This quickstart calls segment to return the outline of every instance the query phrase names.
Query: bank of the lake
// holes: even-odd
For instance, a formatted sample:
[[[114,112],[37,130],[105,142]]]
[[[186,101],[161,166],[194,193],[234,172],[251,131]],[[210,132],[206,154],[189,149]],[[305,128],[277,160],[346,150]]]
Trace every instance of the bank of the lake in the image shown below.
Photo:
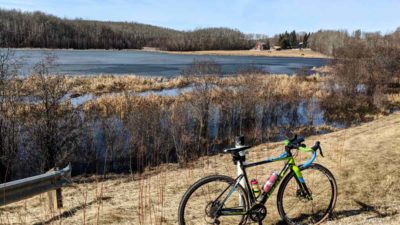
[[[162,51],[160,52],[171,54],[196,55],[206,55],[229,56],[251,56],[274,57],[289,57],[312,58],[331,58],[330,56],[317,52],[307,48],[308,49],[298,49],[276,50],[265,50],[261,51],[255,50],[218,50],[196,51]],[[147,49],[147,51],[157,51],[153,50]]]

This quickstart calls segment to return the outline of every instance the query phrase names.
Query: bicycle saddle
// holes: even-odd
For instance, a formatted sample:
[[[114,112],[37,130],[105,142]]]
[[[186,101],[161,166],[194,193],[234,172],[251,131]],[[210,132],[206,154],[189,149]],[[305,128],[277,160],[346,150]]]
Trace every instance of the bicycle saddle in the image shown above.
[[[239,147],[224,149],[223,152],[228,153],[237,153],[241,151],[243,151],[247,149],[251,148],[251,146],[242,146],[240,147]]]

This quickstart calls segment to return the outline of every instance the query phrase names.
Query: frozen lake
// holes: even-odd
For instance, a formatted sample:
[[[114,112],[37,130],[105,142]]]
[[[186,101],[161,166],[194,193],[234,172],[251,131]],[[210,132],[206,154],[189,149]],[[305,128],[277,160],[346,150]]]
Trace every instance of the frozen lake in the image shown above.
[[[125,51],[105,50],[52,50],[57,57],[55,72],[62,74],[77,75],[112,74],[135,74],[139,75],[172,76],[180,75],[183,69],[187,68],[194,60],[212,60],[221,65],[223,74],[235,74],[237,70],[245,66],[253,65],[271,73],[284,74],[293,74],[299,69],[308,69],[325,65],[328,63],[329,59],[311,58],[281,57],[238,56],[192,55],[183,55],[130,50]],[[16,56],[23,58],[24,64],[22,71],[23,75],[29,74],[34,64],[38,62],[43,57],[45,50],[18,49],[14,49]]]

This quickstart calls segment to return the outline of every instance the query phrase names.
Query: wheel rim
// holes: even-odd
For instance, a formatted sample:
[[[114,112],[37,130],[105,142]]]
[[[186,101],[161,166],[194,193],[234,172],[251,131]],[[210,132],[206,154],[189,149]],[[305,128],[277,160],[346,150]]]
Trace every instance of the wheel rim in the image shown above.
[[[185,224],[213,224],[217,222],[221,224],[240,224],[244,221],[244,216],[218,216],[217,221],[211,216],[216,214],[217,208],[222,205],[222,200],[226,197],[229,192],[230,188],[219,198],[218,197],[230,184],[229,182],[222,180],[218,180],[206,183],[197,188],[190,196],[186,204],[184,211],[184,218]],[[246,204],[243,191],[241,189],[237,188],[231,195],[227,201],[223,204],[222,208],[237,208],[241,207],[239,198],[244,205],[241,206],[246,208]],[[217,198],[221,201],[214,202]]]
[[[283,194],[282,203],[284,214],[287,220],[294,224],[316,224],[324,220],[329,214],[335,195],[335,187],[334,183],[327,174],[322,171],[315,168],[309,168],[301,172],[308,188],[312,196],[312,200],[307,199],[304,193],[300,190],[297,182],[294,176],[288,181]]]

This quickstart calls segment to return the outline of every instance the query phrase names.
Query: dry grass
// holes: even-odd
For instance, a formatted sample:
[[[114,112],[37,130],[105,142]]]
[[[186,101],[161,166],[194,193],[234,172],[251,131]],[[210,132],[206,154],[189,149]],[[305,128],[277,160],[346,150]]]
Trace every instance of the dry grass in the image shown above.
[[[152,90],[159,90],[173,88],[180,88],[189,85],[191,81],[189,78],[180,76],[173,78],[169,79],[164,77],[147,77],[132,75],[120,75],[116,76],[112,75],[103,76],[72,76],[68,77],[66,82],[70,84],[72,88],[71,93],[78,95],[82,95],[88,93],[92,93],[97,95],[107,93],[111,93],[128,91],[131,92],[142,92]]]
[[[329,56],[323,54],[318,52],[313,51],[310,49],[290,49],[286,50],[282,50],[278,51],[274,50],[256,51],[252,50],[218,50],[196,51],[161,51],[169,54],[180,54],[201,55],[223,55],[246,56],[255,56],[278,57],[293,57],[316,58],[329,58]]]
[[[72,76],[65,76],[63,82],[68,88],[71,94],[75,97],[89,93],[99,95],[108,93],[135,92],[155,91],[165,89],[185,87],[194,82],[191,77],[178,76],[173,78],[141,76],[137,76],[132,74],[127,74],[125,75],[110,75],[88,76],[80,76],[76,75]],[[18,83],[21,88],[19,93],[22,95],[34,95],[38,77],[36,76],[30,76],[25,79],[14,79],[13,82]],[[58,77],[56,74],[54,77]]]
[[[180,76],[172,78],[129,75],[112,75],[90,76],[66,76],[64,82],[73,96],[80,96],[89,93],[97,95],[112,93],[135,92],[156,91],[165,89],[180,88],[188,86],[192,84],[199,83],[206,81],[213,84],[223,86],[237,86],[242,85],[243,80],[252,75],[256,79],[265,83],[265,82],[277,80],[285,82],[296,80],[295,76],[281,75],[268,75],[256,74],[248,75],[243,75],[226,77],[210,76],[206,77],[190,76]],[[35,93],[38,76],[30,76],[26,79],[16,79],[12,81],[20,84],[22,95],[31,95]],[[302,81],[324,81],[317,73]]]
[[[400,94],[396,93],[398,94],[386,94],[387,101],[391,104],[394,105],[400,105]]]
[[[177,208],[181,197],[186,189],[199,178],[209,174],[227,174],[233,176],[235,172],[235,168],[228,155],[218,155],[210,157],[204,157],[184,168],[179,168],[174,164],[166,165],[156,168],[147,170],[144,175],[115,176],[103,181],[92,178],[79,179],[80,183],[64,189],[64,208],[55,212],[48,212],[44,195],[0,208],[0,218],[1,224],[152,224],[177,224]],[[399,224],[400,186],[398,179],[398,164],[400,140],[400,113],[396,113],[389,116],[379,118],[374,121],[355,127],[324,135],[308,137],[306,143],[310,145],[316,140],[320,140],[325,151],[326,158],[318,157],[317,162],[323,164],[333,172],[338,182],[339,193],[337,205],[335,211],[335,220],[327,222],[327,224]],[[249,156],[250,161],[272,156],[282,152],[282,143],[271,143],[254,147]],[[264,180],[271,170],[280,168],[282,164],[278,163],[267,167],[258,167],[250,171],[250,176]],[[267,204],[269,214],[265,224],[273,224],[279,221],[274,196]],[[297,157],[297,161],[304,161],[310,156],[305,153]]]
[[[180,76],[172,78],[158,77],[146,77],[142,76],[130,75],[108,75],[106,76],[73,76],[67,77],[67,82],[71,84],[72,90],[70,91],[74,94],[81,95],[88,93],[92,93],[98,95],[109,93],[132,92],[136,92],[155,91],[164,89],[179,88],[185,87],[194,82],[194,79],[191,77],[186,77]]]
[[[314,68],[315,74],[307,76],[300,76],[294,75],[290,76],[283,74],[249,74],[223,77],[215,76],[181,76],[172,78],[156,77],[146,77],[131,75],[125,75],[117,76],[113,75],[95,76],[69,76],[65,77],[65,84],[68,88],[70,97],[73,98],[87,94],[92,94],[96,96],[92,101],[88,102],[85,108],[87,109],[104,107],[104,103],[115,109],[123,109],[122,105],[127,101],[124,98],[125,93],[129,95],[133,93],[137,93],[187,87],[192,85],[206,82],[212,85],[212,94],[214,99],[230,97],[234,97],[244,93],[238,93],[239,90],[244,88],[256,92],[257,97],[263,98],[267,98],[271,96],[283,96],[287,99],[296,96],[306,99],[324,99],[328,93],[324,90],[324,86],[329,85],[332,76],[321,76],[319,72],[326,73],[331,71],[330,67]],[[22,96],[35,96],[37,89],[36,81],[37,77],[31,76],[26,79],[15,79],[14,82],[19,83],[20,88],[19,93]],[[397,108],[400,104],[400,96],[395,88],[394,91],[378,96],[377,101],[383,103],[390,108]],[[189,91],[178,96],[170,96],[178,100],[184,100],[193,97]],[[30,108],[22,103],[20,111],[25,108]],[[239,87],[239,89],[232,89],[232,87]],[[162,100],[170,97],[156,99]],[[151,93],[150,97],[154,98]],[[149,96],[146,96],[147,101]]]
[[[317,74],[306,77],[302,77],[283,75],[247,75],[231,77],[207,77],[206,79],[199,77],[192,77],[188,78],[190,83],[200,83],[207,82],[214,85],[211,89],[211,96],[217,102],[224,99],[233,99],[238,98],[242,95],[248,94],[249,90],[245,90],[245,94],[240,92],[240,90],[231,87],[248,88],[256,92],[257,98],[268,98],[268,96],[283,96],[287,99],[296,96],[306,99],[314,97],[318,98],[323,97],[324,93],[321,89],[321,84],[330,78],[326,77],[321,77]],[[108,116],[114,114],[119,115],[122,119],[127,111],[128,103],[132,106],[139,106],[145,102],[148,104],[158,104],[168,109],[174,103],[189,101],[198,97],[197,93],[189,92],[184,92],[177,96],[161,96],[153,94],[145,96],[133,96],[122,94],[104,94],[83,104],[83,110],[86,112],[98,112],[103,116]],[[118,77],[114,77],[113,80],[118,82]]]

